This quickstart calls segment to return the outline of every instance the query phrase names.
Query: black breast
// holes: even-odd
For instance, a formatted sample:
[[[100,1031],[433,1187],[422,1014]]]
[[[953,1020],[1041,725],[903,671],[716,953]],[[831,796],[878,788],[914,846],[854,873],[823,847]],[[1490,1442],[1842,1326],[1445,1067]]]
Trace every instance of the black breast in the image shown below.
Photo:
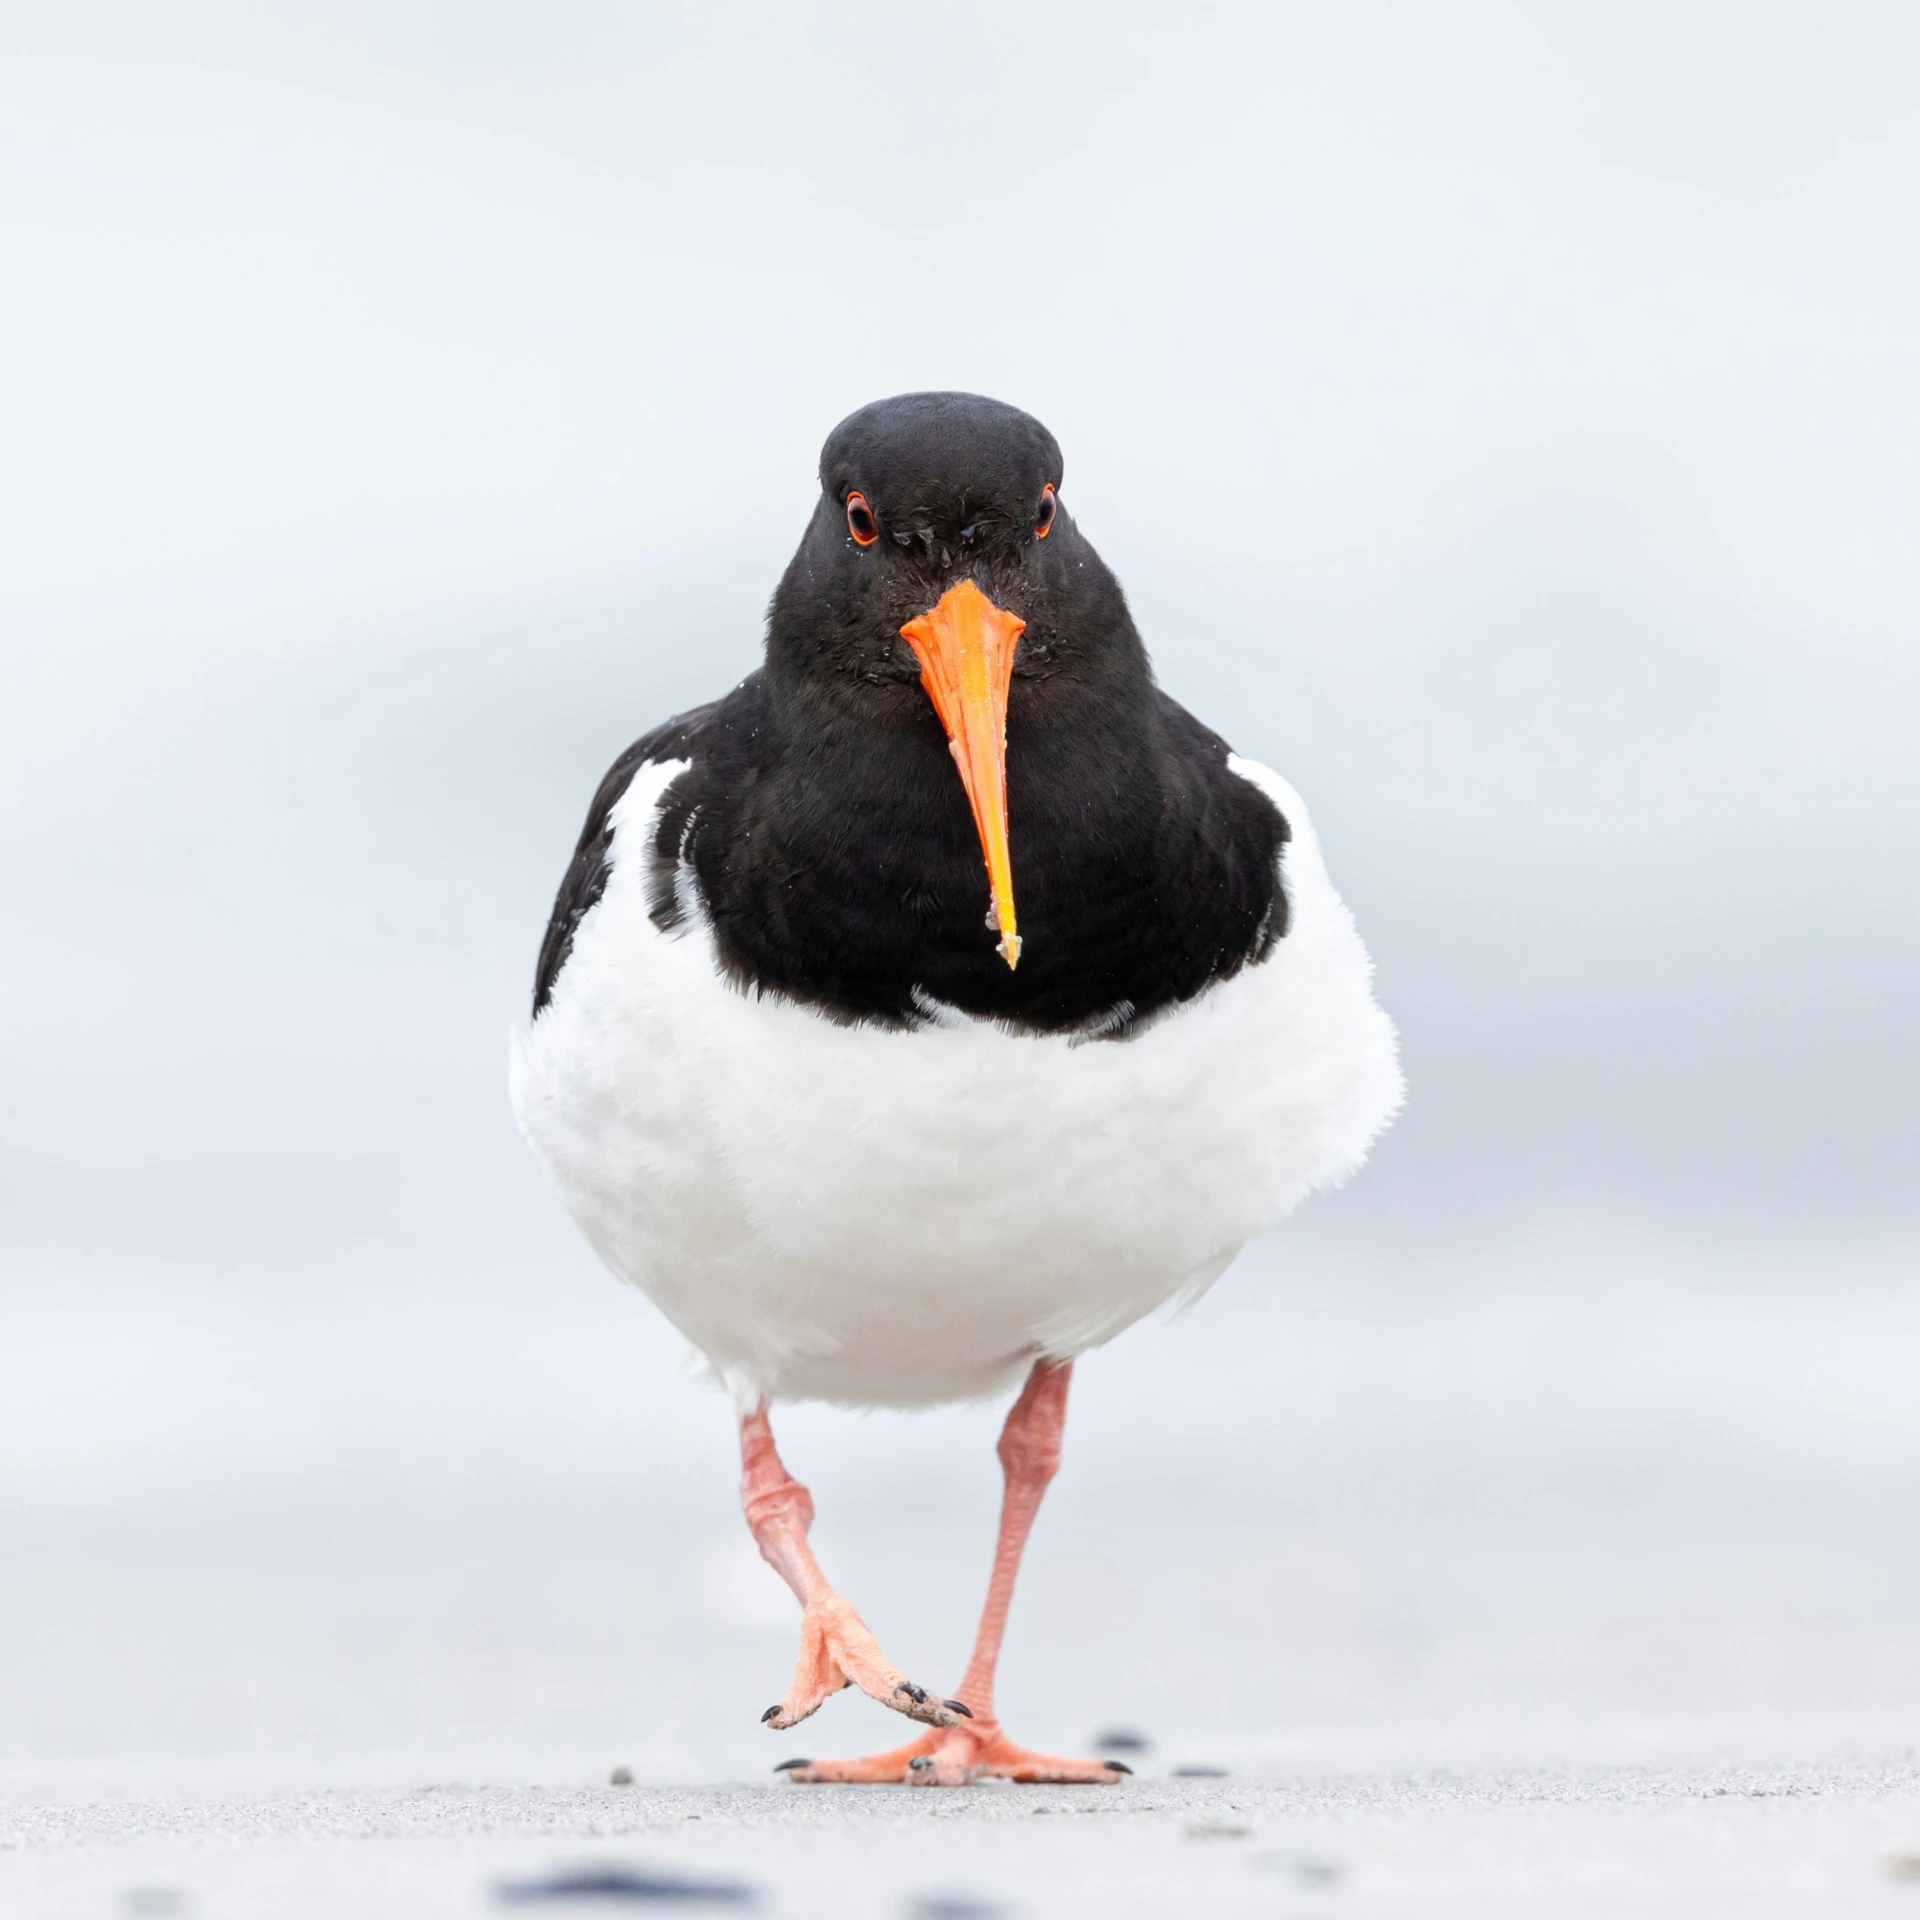
[[[1024,948],[1018,970],[1008,970],[985,923],[988,883],[968,804],[931,707],[916,701],[897,723],[851,733],[830,723],[802,738],[777,723],[758,672],[723,700],[668,723],[625,752],[601,784],[555,906],[536,973],[534,1012],[547,1004],[583,917],[604,890],[611,810],[643,763],[690,759],[664,796],[652,853],[652,915],[665,928],[681,918],[680,869],[693,878],[725,971],[743,990],[781,994],[841,1020],[909,1027],[925,1019],[930,1000],[1036,1032],[1077,1031],[1115,1038],[1267,954],[1287,929],[1280,860],[1289,827],[1265,795],[1227,769],[1227,745],[1162,693],[1102,726],[1083,711],[1050,719],[1041,700],[1022,708],[1018,682],[1008,728],[1009,827],[1015,893]]]

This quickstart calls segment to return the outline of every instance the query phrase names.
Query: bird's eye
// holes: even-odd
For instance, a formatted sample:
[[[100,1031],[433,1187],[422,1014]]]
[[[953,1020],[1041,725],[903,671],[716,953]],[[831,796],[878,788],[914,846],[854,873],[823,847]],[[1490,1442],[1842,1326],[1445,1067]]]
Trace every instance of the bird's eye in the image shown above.
[[[1057,507],[1057,501],[1054,488],[1049,485],[1044,488],[1034,529],[1035,537],[1042,539],[1046,538],[1053,524]]]
[[[879,531],[876,518],[864,496],[856,491],[849,494],[846,505],[848,531],[855,543],[863,547],[870,545],[877,539]]]

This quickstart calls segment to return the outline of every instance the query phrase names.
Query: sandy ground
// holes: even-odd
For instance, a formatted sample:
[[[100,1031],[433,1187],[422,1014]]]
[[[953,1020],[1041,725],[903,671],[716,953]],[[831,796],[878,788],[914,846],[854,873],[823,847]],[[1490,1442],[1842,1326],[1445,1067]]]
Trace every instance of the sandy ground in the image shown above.
[[[1127,1556],[1099,1529],[1056,1528],[1036,1553],[1007,1663],[1002,1708],[1019,1736],[1069,1750],[1120,1724],[1144,1733],[1136,1780],[1115,1790],[984,1787],[954,1792],[792,1787],[770,1772],[778,1757],[864,1750],[894,1737],[897,1720],[854,1697],[783,1737],[756,1724],[792,1656],[790,1604],[731,1534],[626,1544],[573,1535],[266,1542],[222,1552],[42,1551],[14,1568],[0,1617],[0,1912],[10,1920],[429,1920],[505,1912],[728,1911],[898,1920],[1070,1915],[1717,1916],[1920,1914],[1920,1641],[1907,1620],[1836,1613],[1823,1585],[1757,1587],[1765,1541],[1796,1540],[1778,1513],[1756,1517],[1750,1556],[1722,1536],[1710,1555],[1728,1584],[1650,1615],[1630,1591],[1595,1604],[1593,1565],[1681,1566],[1682,1523],[1563,1518],[1588,1561],[1553,1550],[1536,1516],[1521,1538],[1459,1519],[1451,1564],[1411,1524],[1347,1538],[1150,1534]],[[978,1560],[978,1540],[842,1531],[836,1555],[898,1659],[932,1679],[964,1644],[974,1580],[928,1584],[928,1567]],[[1859,1595],[1830,1513],[1819,1562]],[[647,1880],[701,1884],[733,1899],[643,1898]],[[568,1896],[554,1882],[586,1871],[609,1890]]]
[[[1312,1773],[1202,1781],[1151,1778],[1108,1792],[986,1787],[953,1793],[746,1786],[512,1790],[433,1785],[395,1793],[334,1792],[255,1800],[91,1802],[13,1806],[0,1824],[0,1900],[9,1916],[168,1914],[215,1920],[451,1919],[503,1911],[756,1910],[776,1915],[959,1919],[992,1915],[1774,1915],[1906,1914],[1920,1907],[1920,1767],[1906,1758],[1801,1766]],[[688,1890],[682,1898],[647,1897],[647,1883]],[[607,1889],[597,1897],[563,1891],[583,1880]]]

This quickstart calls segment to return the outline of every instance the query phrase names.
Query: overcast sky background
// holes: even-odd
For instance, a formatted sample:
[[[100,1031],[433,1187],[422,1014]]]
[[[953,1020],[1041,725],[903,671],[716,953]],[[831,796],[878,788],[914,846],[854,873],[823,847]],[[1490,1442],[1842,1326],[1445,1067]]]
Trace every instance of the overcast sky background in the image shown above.
[[[1365,1176],[1272,1243],[1172,1332],[1141,1331],[1082,1372],[1085,1498],[1196,1500],[1226,1447],[1274,1502],[1497,1486],[1669,1487],[1703,1466],[1765,1488],[1920,1487],[1915,1139],[1920,573],[1920,29],[1904,6],[963,7],[13,4],[0,17],[0,645],[0,1060],[0,1502],[16,1523],[381,1506],[400,1514],[485,1498],[731,1525],[726,1411],[680,1377],[674,1338],[595,1270],[511,1130],[503,1067],[552,891],[599,772],[628,739],[752,667],[766,598],[810,511],[819,442],[853,406],[900,389],[971,387],[1034,410],[1064,445],[1066,500],[1124,582],[1167,687],[1305,792],[1404,1032],[1413,1103]],[[892,1423],[796,1415],[821,1470],[896,1506],[945,1499],[940,1450],[883,1446]],[[990,1509],[989,1419],[937,1417],[971,1449],[956,1514]]]

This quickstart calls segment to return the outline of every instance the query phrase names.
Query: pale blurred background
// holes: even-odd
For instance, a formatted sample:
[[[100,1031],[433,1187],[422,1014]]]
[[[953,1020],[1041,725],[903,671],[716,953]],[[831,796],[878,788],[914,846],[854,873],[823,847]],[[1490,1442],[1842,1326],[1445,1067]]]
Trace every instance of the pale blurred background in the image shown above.
[[[1168,1760],[1605,1753],[1740,1739],[1780,1749],[1920,1735],[1920,1218],[1915,1166],[1920,568],[1920,30],[1904,6],[963,7],[11,4],[0,15],[0,633],[1,637],[0,1788],[23,1794],[471,1779],[752,1776],[782,1753],[857,1750],[888,1730],[862,1702],[778,1742],[755,1725],[792,1660],[790,1604],[737,1522],[730,1417],[650,1310],[596,1268],[513,1134],[503,1068],[552,892],[601,769],[632,736],[752,667],[766,598],[809,513],[819,441],[856,404],[920,386],[976,388],[1037,412],[1066,449],[1065,499],[1121,577],[1171,691],[1306,792],[1404,1034],[1412,1104],[1360,1180],[1251,1252],[1195,1312],[1090,1358],[1014,1625],[1003,1706],[1042,1745],[1137,1724]],[[820,1503],[822,1553],[909,1671],[957,1676],[992,1534],[995,1408],[903,1419],[796,1409],[782,1428]]]

